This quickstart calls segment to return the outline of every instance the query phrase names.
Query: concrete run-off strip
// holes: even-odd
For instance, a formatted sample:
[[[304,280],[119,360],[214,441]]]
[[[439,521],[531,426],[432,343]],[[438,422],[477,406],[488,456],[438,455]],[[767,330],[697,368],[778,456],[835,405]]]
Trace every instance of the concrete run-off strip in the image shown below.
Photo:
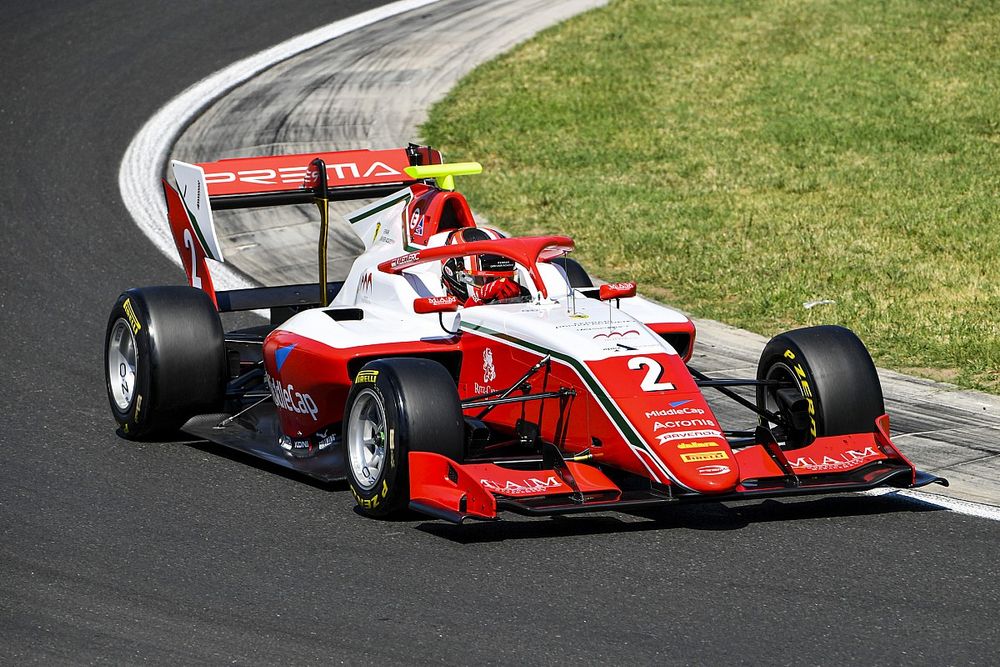
[[[214,102],[177,140],[171,157],[188,161],[205,161],[238,156],[400,146],[418,139],[417,130],[431,104],[440,99],[467,72],[543,29],[573,15],[604,4],[599,0],[519,1],[496,0],[471,6],[465,2],[442,1],[362,27],[267,69]],[[880,370],[896,443],[921,468],[951,479],[951,488],[931,487],[928,492],[966,500],[1000,506],[1000,399],[945,384]],[[217,222],[228,262],[263,285],[315,280],[316,215],[313,207],[290,207],[219,214]],[[713,321],[697,320],[699,337],[692,365],[717,377],[752,376],[766,338]],[[344,222],[338,220],[331,243],[330,264],[332,278],[344,276],[361,244]],[[750,420],[753,415],[729,401],[712,400],[721,420]],[[337,211],[346,212],[358,204],[342,204]]]

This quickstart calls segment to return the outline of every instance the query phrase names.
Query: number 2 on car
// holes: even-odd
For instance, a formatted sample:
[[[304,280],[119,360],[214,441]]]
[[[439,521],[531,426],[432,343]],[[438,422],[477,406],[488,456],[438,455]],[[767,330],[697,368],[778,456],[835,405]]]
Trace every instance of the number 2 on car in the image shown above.
[[[675,386],[671,383],[667,382],[659,382],[663,374],[662,366],[656,361],[648,357],[639,356],[628,359],[628,368],[632,370],[641,370],[644,366],[647,370],[646,373],[640,384],[640,388],[646,392],[651,392],[669,390],[674,390]]]

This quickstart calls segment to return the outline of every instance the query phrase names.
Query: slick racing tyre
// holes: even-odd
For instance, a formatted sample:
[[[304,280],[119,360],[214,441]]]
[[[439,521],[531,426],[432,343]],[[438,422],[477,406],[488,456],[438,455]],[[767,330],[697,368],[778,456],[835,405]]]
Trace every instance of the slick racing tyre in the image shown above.
[[[105,351],[106,384],[111,408],[123,436],[130,439],[171,434],[196,413],[217,411],[222,405],[228,373],[223,330],[219,316],[209,296],[200,290],[184,286],[162,286],[129,290],[121,295],[112,310],[107,325]]]
[[[408,507],[409,497],[408,457],[410,451],[435,452],[456,461],[462,461],[464,445],[464,420],[455,382],[447,370],[438,362],[415,358],[391,358],[369,362],[358,373],[347,398],[343,427],[347,477],[360,511],[369,517],[385,517],[400,513]]]
[[[565,272],[571,288],[594,288],[593,281],[580,263],[568,257],[560,257],[551,260],[550,263],[562,267]]]
[[[758,365],[757,380],[778,380],[778,386],[757,387],[757,406],[781,415],[786,425],[774,429],[776,438],[785,440],[786,450],[808,446],[816,437],[871,432],[875,430],[875,420],[885,412],[881,385],[869,352],[857,336],[848,329],[837,326],[819,326],[790,331],[773,337],[765,347]]]

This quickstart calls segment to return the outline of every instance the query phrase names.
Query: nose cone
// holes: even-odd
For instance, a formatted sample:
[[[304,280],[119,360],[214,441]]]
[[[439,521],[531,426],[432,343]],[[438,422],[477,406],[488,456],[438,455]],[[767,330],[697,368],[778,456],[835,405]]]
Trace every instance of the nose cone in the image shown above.
[[[589,364],[598,376],[617,406],[628,420],[631,428],[626,437],[633,440],[633,448],[639,445],[633,438],[637,435],[645,452],[656,460],[657,467],[684,488],[703,493],[722,493],[734,490],[739,481],[738,465],[718,422],[680,357],[674,354],[650,354],[633,357],[615,357]]]
[[[729,458],[720,463],[715,463],[693,466],[694,475],[686,474],[678,474],[679,481],[680,481],[694,490],[706,493],[717,493],[733,491],[739,480],[739,473],[735,458],[730,451],[725,451]],[[721,445],[727,449],[728,445]],[[689,470],[682,469],[689,474]]]
[[[670,477],[689,489],[704,493],[721,493],[733,490],[739,481],[738,465],[718,422],[699,392],[678,393],[665,398],[646,398],[633,401],[631,411],[632,423],[649,449],[670,473]]]
[[[660,459],[672,473],[672,477],[689,489],[705,493],[719,493],[733,490],[739,481],[738,467],[733,453],[720,432],[711,434],[704,432],[695,438],[687,438],[688,433],[679,431],[660,435],[654,446],[654,450]],[[663,435],[671,436],[663,439]]]

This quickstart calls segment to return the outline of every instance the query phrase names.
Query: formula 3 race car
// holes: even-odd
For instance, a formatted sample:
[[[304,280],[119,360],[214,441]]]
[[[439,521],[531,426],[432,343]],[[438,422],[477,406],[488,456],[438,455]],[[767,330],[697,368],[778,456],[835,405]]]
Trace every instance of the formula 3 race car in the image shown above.
[[[450,522],[496,519],[501,510],[537,515],[646,508],[693,501],[714,501],[863,490],[881,486],[910,488],[947,481],[916,469],[890,440],[879,379],[865,346],[848,329],[824,325],[776,335],[763,350],[754,379],[713,379],[689,366],[696,328],[687,316],[637,296],[634,282],[595,285],[582,266],[565,256],[575,246],[569,237],[488,238],[458,244],[446,242],[456,231],[477,226],[465,198],[454,190],[454,176],[479,172],[477,163],[443,164],[439,151],[415,145],[400,149],[232,159],[202,164],[172,163],[176,187],[163,180],[170,227],[190,285],[133,288],[120,295],[108,321],[105,364],[111,409],[124,438],[146,438],[177,431],[239,450],[321,480],[347,479],[362,514],[383,518],[410,509]],[[316,203],[319,215],[319,283],[216,292],[207,261],[223,261],[212,210]],[[469,307],[443,288],[442,269],[449,261],[487,255],[509,263],[521,294],[500,302]],[[329,200],[377,199],[346,217],[365,247],[343,282],[327,283],[326,254]],[[743,429],[722,427],[703,395],[703,390],[719,391],[756,414]],[[270,324],[224,332],[220,312],[268,309]],[[755,401],[734,389],[753,388]]]

